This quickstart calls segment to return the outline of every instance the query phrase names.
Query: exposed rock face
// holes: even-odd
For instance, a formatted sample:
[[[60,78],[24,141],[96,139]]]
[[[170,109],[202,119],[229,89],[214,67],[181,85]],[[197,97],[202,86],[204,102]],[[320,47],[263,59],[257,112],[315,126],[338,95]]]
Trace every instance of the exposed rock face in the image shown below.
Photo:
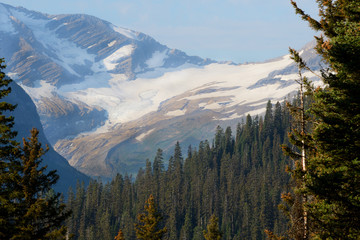
[[[42,120],[44,130],[47,134],[47,137],[51,144],[55,144],[59,139],[63,139],[69,137],[74,137],[80,133],[90,131],[98,126],[103,125],[106,119],[106,111],[96,106],[89,106],[81,102],[76,103],[69,101],[58,95],[55,95],[49,98],[47,97],[42,98],[38,105],[38,111]]]
[[[298,89],[295,80],[298,70],[288,55],[263,63],[236,65],[232,63],[217,63],[211,60],[187,55],[183,52],[175,49],[170,49],[144,34],[115,26],[110,23],[88,15],[48,15],[0,4],[1,21],[0,30],[0,43],[5,49],[4,56],[8,61],[9,73],[31,97],[37,106],[46,135],[57,151],[79,170],[93,176],[111,177],[118,172],[135,173],[144,163],[146,158],[152,158],[159,147],[169,154],[177,140],[186,148],[189,144],[197,145],[200,140],[211,139],[217,124],[224,127],[228,125],[235,126],[247,114],[255,115],[264,113],[267,100],[280,101]],[[314,70],[318,70],[320,59],[308,45],[302,50],[301,54]],[[303,73],[316,81],[311,74]]]
[[[97,87],[108,85],[101,80],[111,78],[111,75],[121,75],[130,80],[135,79],[137,75],[152,70],[156,67],[177,67],[187,63],[193,63],[201,66],[213,62],[196,57],[190,57],[178,50],[172,50],[160,44],[150,37],[141,33],[117,27],[110,23],[88,15],[49,15],[31,11],[21,8],[17,8],[4,4],[0,4],[0,9],[4,25],[0,31],[0,40],[4,56],[7,60],[7,70],[15,80],[28,90],[29,88],[36,89],[40,84],[56,87],[47,89],[45,94],[38,94],[28,91],[38,107],[38,111],[42,120],[46,134],[52,143],[64,138],[74,136],[82,132],[90,131],[103,124],[107,117],[106,111],[97,106],[90,106],[85,103],[71,99],[56,94],[52,94],[53,90],[69,85],[89,81]],[[76,124],[71,128],[69,124]]]

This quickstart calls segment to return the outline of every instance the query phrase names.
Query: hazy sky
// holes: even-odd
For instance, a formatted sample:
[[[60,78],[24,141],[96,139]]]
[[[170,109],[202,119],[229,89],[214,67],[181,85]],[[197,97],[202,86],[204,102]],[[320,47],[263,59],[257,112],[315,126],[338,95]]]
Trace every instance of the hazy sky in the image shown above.
[[[151,36],[161,43],[171,48],[176,48],[184,51],[189,55],[197,55],[204,58],[210,58],[221,61],[230,60],[238,63],[267,60],[286,54],[289,46],[299,49],[312,39],[316,33],[309,28],[307,23],[303,22],[293,9],[289,0],[0,0],[0,2],[16,6],[22,6],[28,9],[52,14],[75,13],[83,13],[95,16],[108,21],[118,26],[142,32]],[[315,16],[318,12],[315,0],[297,0],[299,6],[309,13]]]

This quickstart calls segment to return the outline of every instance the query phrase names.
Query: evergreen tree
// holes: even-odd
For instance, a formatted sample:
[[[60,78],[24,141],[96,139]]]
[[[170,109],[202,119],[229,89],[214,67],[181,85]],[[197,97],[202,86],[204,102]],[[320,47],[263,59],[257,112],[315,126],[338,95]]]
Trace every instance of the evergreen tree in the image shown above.
[[[46,152],[38,141],[38,135],[39,133],[37,129],[32,129],[31,136],[28,140],[23,139],[23,145],[20,149],[22,168],[18,182],[22,189],[17,199],[16,203],[18,210],[17,215],[15,219],[16,223],[16,231],[11,239],[27,239],[31,240],[40,239],[59,239],[64,238],[67,230],[64,224],[64,222],[71,213],[65,209],[66,205],[60,202],[60,193],[55,193],[51,188],[57,181],[59,177],[56,173],[56,169],[46,173],[47,166],[41,166],[42,161],[41,157]]]
[[[17,157],[16,151],[18,143],[14,140],[17,134],[12,128],[14,124],[14,119],[12,116],[8,116],[10,111],[11,112],[17,107],[4,101],[0,103],[0,159],[1,157],[0,165],[0,239],[7,239],[14,234],[16,225],[14,220],[16,212],[16,208],[14,202],[22,190],[21,189],[15,180],[21,176],[19,176],[19,171],[21,167],[21,163]],[[0,99],[2,99],[8,95],[11,91],[9,85],[12,80],[7,78],[6,77],[3,71],[6,67],[4,63],[4,59],[0,58]]]
[[[266,107],[266,110],[264,118],[264,133],[263,137],[265,140],[268,136],[272,141],[273,133],[273,117],[272,104],[270,100],[269,100]]]
[[[213,213],[220,215],[222,220],[218,223],[218,228],[222,231],[223,239],[265,239],[264,227],[277,234],[286,230],[286,219],[280,215],[276,206],[279,204],[282,187],[288,183],[289,175],[283,171],[286,161],[284,156],[279,154],[280,150],[279,145],[283,143],[275,126],[276,113],[271,113],[274,117],[270,119],[269,126],[273,127],[273,142],[268,136],[266,140],[261,137],[264,133],[263,122],[261,118],[247,116],[246,123],[238,125],[235,142],[232,137],[230,128],[226,128],[225,132],[218,128],[216,134],[217,141],[211,147],[207,140],[199,143],[198,150],[189,148],[187,159],[183,160],[179,142],[175,146],[174,156],[169,159],[169,164],[166,171],[158,171],[158,161],[162,156],[162,151],[158,151],[152,166],[148,161],[146,169],[140,169],[134,182],[127,176],[117,176],[112,181],[104,186],[96,181],[90,184],[85,191],[80,188],[77,195],[72,197],[73,210],[77,217],[72,218],[70,229],[75,230],[75,239],[82,239],[91,238],[94,231],[98,239],[105,237],[104,231],[110,231],[110,236],[115,236],[120,226],[126,239],[136,239],[135,232],[133,228],[136,215],[142,208],[145,196],[150,192],[154,193],[159,190],[157,205],[161,206],[162,213],[165,217],[162,226],[166,226],[169,231],[163,235],[163,239],[189,239],[204,240],[203,230]],[[157,179],[161,179],[158,190],[156,186]],[[284,119],[288,119],[287,112],[283,111]],[[108,215],[104,220],[103,213],[107,211]],[[260,164],[263,156],[265,164]],[[288,124],[281,131],[288,129]],[[80,204],[74,204],[77,199]]]
[[[295,239],[308,239],[311,231],[309,228],[309,220],[308,211],[306,208],[308,201],[308,195],[300,192],[300,190],[304,188],[305,180],[305,175],[307,171],[307,163],[311,153],[313,153],[312,138],[310,133],[313,121],[307,111],[305,105],[305,100],[313,95],[313,90],[310,83],[307,78],[303,76],[302,71],[306,68],[306,64],[300,56],[298,52],[293,49],[290,49],[291,58],[293,59],[298,66],[299,73],[299,77],[296,81],[299,85],[299,93],[293,104],[287,103],[287,107],[291,113],[292,119],[291,132],[289,132],[289,141],[293,146],[291,147],[284,145],[283,148],[284,153],[293,159],[292,167],[288,167],[287,170],[291,173],[292,177],[293,192],[284,195],[284,201],[288,206],[288,210],[286,206],[281,207],[286,210],[290,219],[289,235]]]
[[[14,118],[10,116],[6,116],[4,112],[14,110],[15,106],[5,102],[0,102],[0,155],[1,159],[0,166],[0,184],[1,188],[0,197],[0,239],[59,239],[64,238],[67,230],[63,223],[70,213],[65,208],[65,204],[60,203],[60,194],[54,192],[51,188],[59,178],[55,171],[50,171],[46,173],[47,167],[42,165],[42,155],[46,152],[38,141],[38,132],[35,128],[31,132],[31,137],[27,140],[23,139],[23,145],[21,146],[13,139],[16,135],[16,132],[12,130],[14,123]],[[0,76],[0,99],[9,94],[11,90],[8,86],[11,80],[5,78],[5,74],[2,71],[5,67],[3,59],[0,59],[0,67],[1,71]]]
[[[121,229],[120,229],[117,235],[118,236],[115,236],[114,240],[125,240],[125,238]]]
[[[161,195],[164,189],[164,173],[165,171],[163,159],[163,153],[162,149],[159,148],[157,151],[156,155],[153,162],[153,180],[152,184],[154,185],[153,188],[154,189],[153,192],[154,197],[158,202],[161,198],[160,194]]]
[[[147,240],[160,240],[166,232],[167,231],[166,227],[162,228],[160,228],[160,222],[162,219],[162,217],[155,207],[155,203],[154,196],[150,195],[144,207],[146,213],[142,213],[137,216],[138,220],[140,223],[135,224],[136,235],[138,239]]]
[[[206,240],[220,240],[222,236],[222,235],[219,229],[219,225],[218,223],[219,219],[213,214],[211,217],[209,222],[207,226],[207,231],[204,230],[203,233]]]
[[[328,65],[328,69],[322,69],[322,78],[326,87],[316,89],[314,96],[314,103],[312,107],[312,112],[316,118],[313,134],[314,144],[316,148],[316,155],[309,160],[307,167],[305,193],[313,197],[313,201],[308,204],[308,208],[313,220],[317,236],[323,239],[327,238],[338,239],[357,239],[360,234],[360,149],[359,141],[360,137],[360,25],[360,2],[356,0],[318,0],[320,20],[315,19],[308,15],[292,1],[293,6],[305,21],[309,22],[312,28],[322,33],[322,37],[317,37],[317,44],[316,49]]]

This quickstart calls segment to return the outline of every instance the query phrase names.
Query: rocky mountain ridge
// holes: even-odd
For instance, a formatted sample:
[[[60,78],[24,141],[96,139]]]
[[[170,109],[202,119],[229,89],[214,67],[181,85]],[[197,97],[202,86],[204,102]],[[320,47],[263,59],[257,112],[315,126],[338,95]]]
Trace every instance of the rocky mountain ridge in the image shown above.
[[[267,62],[237,65],[226,63],[219,63],[206,59],[188,56],[179,50],[170,49],[144,34],[115,26],[110,23],[91,16],[83,15],[48,15],[0,4],[1,19],[0,42],[2,46],[6,46],[5,56],[8,60],[9,73],[32,98],[36,105],[47,136],[57,151],[67,159],[72,166],[87,174],[94,176],[110,177],[119,172],[135,173],[144,163],[146,158],[151,158],[159,147],[169,154],[176,141],[180,141],[183,147],[211,138],[217,125],[225,126],[229,125],[233,126],[248,114],[263,114],[267,100],[281,101],[296,89],[297,68],[288,55]],[[320,59],[310,45],[301,50],[301,54],[314,70],[319,70]],[[304,74],[316,81],[315,77],[308,72]]]

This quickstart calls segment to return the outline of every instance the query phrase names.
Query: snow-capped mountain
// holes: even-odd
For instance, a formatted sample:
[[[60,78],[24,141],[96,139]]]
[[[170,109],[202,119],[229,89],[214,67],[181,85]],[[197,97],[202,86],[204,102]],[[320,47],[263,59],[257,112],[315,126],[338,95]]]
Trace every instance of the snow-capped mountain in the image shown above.
[[[146,158],[151,158],[159,146],[166,151],[171,149],[177,140],[185,145],[197,143],[206,138],[211,138],[215,128],[219,124],[225,126],[239,122],[247,114],[255,115],[263,113],[267,100],[280,101],[298,88],[294,80],[297,76],[297,69],[288,55],[267,62],[238,65],[213,61],[189,56],[179,50],[169,49],[144,34],[115,26],[108,22],[86,15],[48,15],[0,4],[0,42],[4,49],[3,55],[7,60],[9,73],[25,90],[32,98],[36,105],[45,129],[46,134],[57,150],[74,166],[86,173],[95,176],[111,176],[117,172],[136,172],[139,167],[143,165]],[[302,50],[302,55],[315,70],[319,68],[320,60],[309,45]],[[308,77],[313,78],[310,73],[305,73]]]
[[[14,79],[29,93],[36,104],[49,139],[53,143],[70,135],[76,135],[84,131],[88,131],[104,123],[108,118],[107,113],[112,114],[109,118],[114,119],[113,113],[108,110],[126,101],[118,93],[123,87],[118,85],[123,81],[133,80],[139,76],[158,68],[176,68],[185,64],[195,64],[200,67],[212,62],[208,60],[204,60],[198,57],[190,57],[178,50],[170,49],[160,44],[150,37],[143,34],[115,26],[108,22],[86,15],[49,15],[10,6],[0,3],[0,30],[1,56],[6,58],[9,74]],[[99,93],[94,93],[89,89],[108,89]],[[118,89],[110,92],[106,91],[114,87]],[[71,120],[75,125],[68,124]]]

